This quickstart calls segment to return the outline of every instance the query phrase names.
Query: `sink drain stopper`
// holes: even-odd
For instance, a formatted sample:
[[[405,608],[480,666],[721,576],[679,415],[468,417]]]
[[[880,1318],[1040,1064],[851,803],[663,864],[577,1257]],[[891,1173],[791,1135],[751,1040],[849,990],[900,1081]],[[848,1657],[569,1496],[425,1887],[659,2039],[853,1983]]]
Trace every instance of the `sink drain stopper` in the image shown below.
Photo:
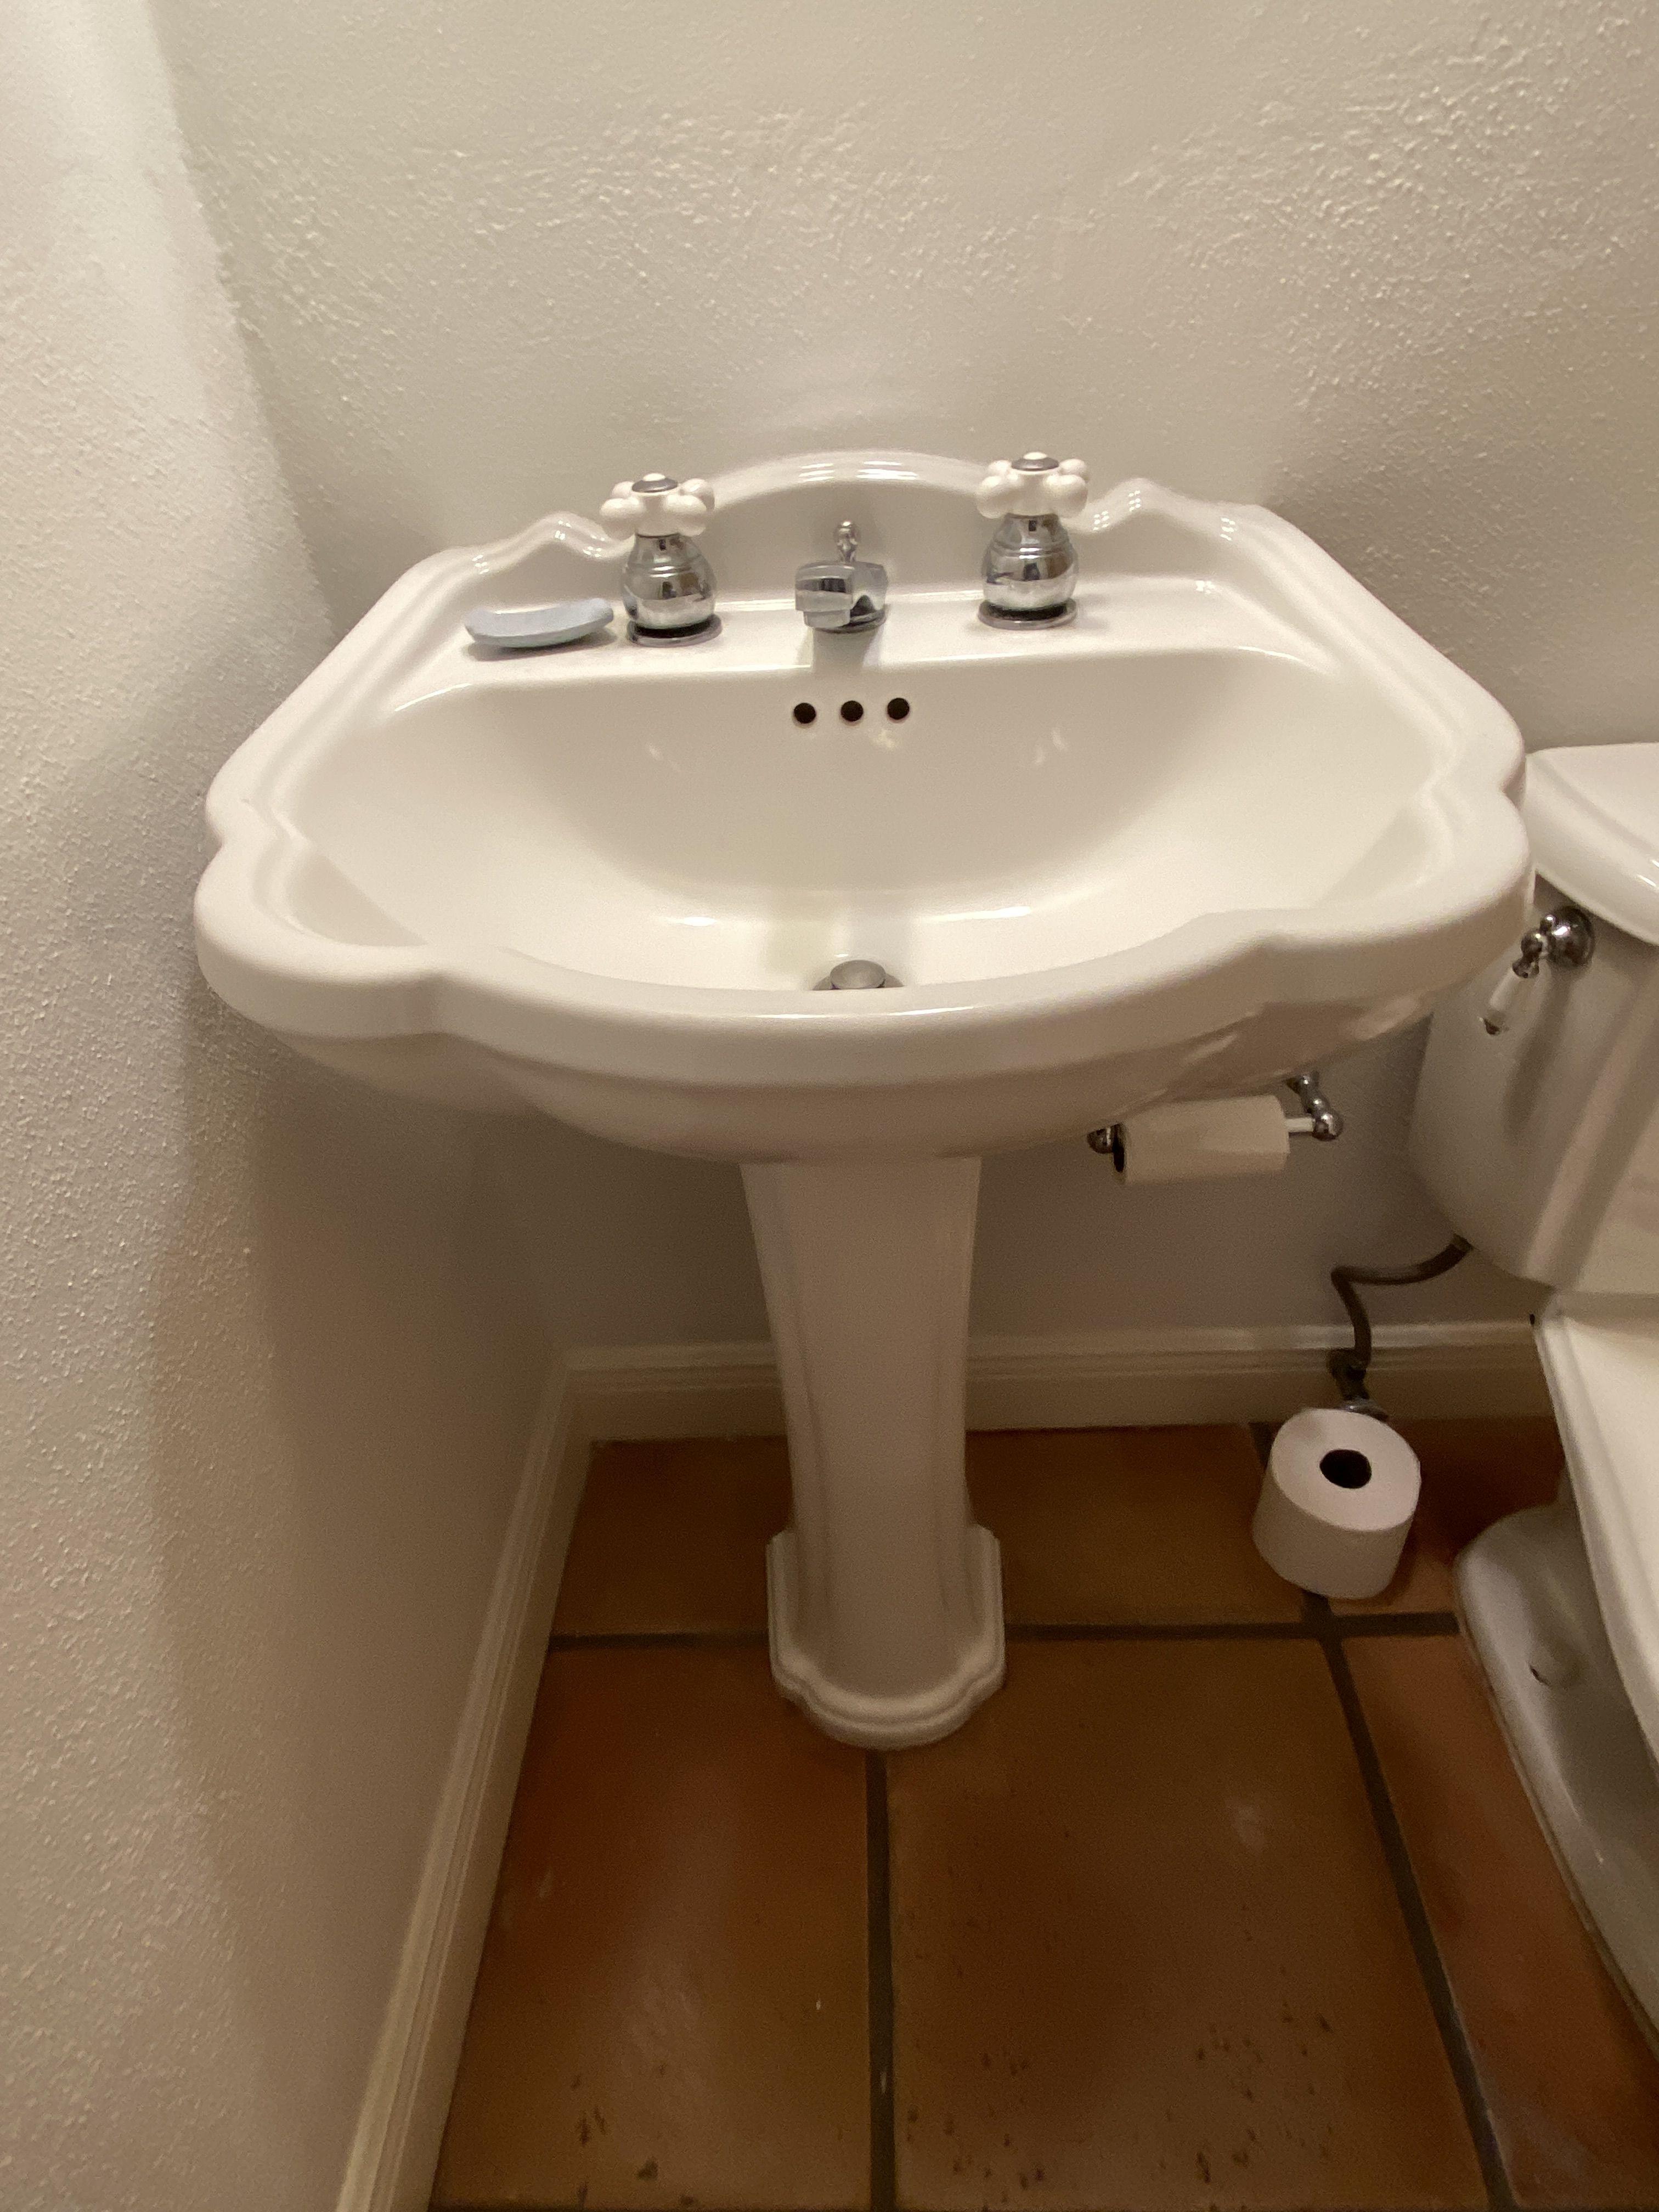
[[[896,981],[879,962],[855,957],[841,961],[833,967],[819,988],[835,990],[860,990],[896,987]]]

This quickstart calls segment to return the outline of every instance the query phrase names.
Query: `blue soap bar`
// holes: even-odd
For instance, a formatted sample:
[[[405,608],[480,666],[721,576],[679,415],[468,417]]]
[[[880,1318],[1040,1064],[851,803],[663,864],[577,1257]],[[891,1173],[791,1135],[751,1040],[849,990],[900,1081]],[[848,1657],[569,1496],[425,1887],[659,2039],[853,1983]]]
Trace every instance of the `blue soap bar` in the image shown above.
[[[521,651],[540,649],[572,643],[602,630],[613,618],[613,605],[605,599],[590,598],[537,608],[481,609],[465,617],[465,627],[476,642],[495,649]]]

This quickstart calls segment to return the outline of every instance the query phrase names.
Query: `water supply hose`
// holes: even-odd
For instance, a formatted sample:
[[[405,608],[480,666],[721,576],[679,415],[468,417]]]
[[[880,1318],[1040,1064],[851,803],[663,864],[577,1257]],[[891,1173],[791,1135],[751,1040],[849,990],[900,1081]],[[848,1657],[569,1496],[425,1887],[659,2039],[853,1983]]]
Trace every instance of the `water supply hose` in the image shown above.
[[[1338,1265],[1331,1270],[1331,1280],[1352,1325],[1354,1341],[1351,1349],[1336,1348],[1328,1356],[1328,1365],[1346,1401],[1358,1401],[1357,1409],[1371,1410],[1365,1379],[1373,1357],[1373,1327],[1355,1285],[1407,1286],[1432,1279],[1453,1269],[1473,1249],[1468,1239],[1455,1236],[1448,1245],[1431,1257],[1412,1265],[1389,1268]]]

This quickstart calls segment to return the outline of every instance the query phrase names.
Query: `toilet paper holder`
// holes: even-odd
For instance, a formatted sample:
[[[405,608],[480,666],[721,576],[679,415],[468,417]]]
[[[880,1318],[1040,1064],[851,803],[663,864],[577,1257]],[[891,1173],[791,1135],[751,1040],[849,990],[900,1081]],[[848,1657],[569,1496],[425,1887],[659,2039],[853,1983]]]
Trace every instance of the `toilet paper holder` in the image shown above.
[[[1343,1134],[1343,1117],[1324,1094],[1318,1069],[1309,1069],[1286,1079],[1286,1087],[1296,1096],[1303,1109],[1302,1114],[1285,1117],[1288,1135],[1307,1137],[1321,1142],[1334,1142]],[[1123,1123],[1115,1122],[1087,1132],[1087,1144],[1097,1153],[1111,1158],[1119,1174],[1124,1172],[1125,1155]]]

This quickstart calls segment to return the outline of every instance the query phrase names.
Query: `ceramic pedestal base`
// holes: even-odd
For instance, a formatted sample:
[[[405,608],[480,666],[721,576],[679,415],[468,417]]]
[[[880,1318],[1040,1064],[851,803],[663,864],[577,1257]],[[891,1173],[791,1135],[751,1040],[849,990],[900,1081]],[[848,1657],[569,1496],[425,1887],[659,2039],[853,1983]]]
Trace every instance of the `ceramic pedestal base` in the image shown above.
[[[880,1158],[744,1168],[744,1176],[783,1386],[792,1466],[793,1520],[768,1553],[771,1660],[777,1684],[832,1736],[884,1748],[930,1741],[950,1732],[1001,1683],[1005,1668],[999,1555],[994,1538],[970,1520],[963,1468],[967,1309],[978,1176],[977,1161]]]

